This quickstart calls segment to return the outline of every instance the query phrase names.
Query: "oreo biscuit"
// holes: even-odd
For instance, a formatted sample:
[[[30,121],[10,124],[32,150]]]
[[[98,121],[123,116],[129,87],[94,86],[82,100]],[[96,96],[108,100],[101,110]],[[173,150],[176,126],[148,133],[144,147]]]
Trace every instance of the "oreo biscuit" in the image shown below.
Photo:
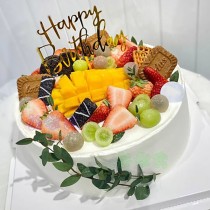
[[[78,108],[77,109],[69,120],[71,123],[79,128],[83,128],[82,127],[88,120],[95,110],[96,110],[97,106],[97,105],[88,98],[85,98]]]
[[[42,78],[40,84],[38,96],[38,98],[40,98],[47,106],[50,105],[48,101],[48,99],[50,96],[52,92],[52,90],[54,87],[55,82],[55,78],[48,76],[42,76]]]

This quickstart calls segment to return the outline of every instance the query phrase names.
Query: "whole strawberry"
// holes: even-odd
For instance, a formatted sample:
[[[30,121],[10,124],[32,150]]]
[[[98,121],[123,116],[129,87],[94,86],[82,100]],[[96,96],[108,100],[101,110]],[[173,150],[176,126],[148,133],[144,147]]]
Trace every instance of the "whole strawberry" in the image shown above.
[[[143,71],[147,79],[152,82],[153,86],[152,92],[151,93],[151,97],[157,94],[159,94],[161,89],[164,84],[168,82],[166,78],[165,80],[165,76],[164,78],[159,72],[154,69],[150,67],[145,67]]]
[[[107,100],[103,100],[101,104],[99,106],[93,113],[89,119],[88,121],[92,121],[98,123],[104,121],[108,115],[110,111],[110,106],[108,101]]]
[[[131,62],[133,62],[133,51],[138,49],[137,48],[136,46],[135,46],[130,47],[127,51],[125,51],[123,55],[121,55],[119,59],[117,61],[117,66],[119,67],[123,67],[126,63]]]

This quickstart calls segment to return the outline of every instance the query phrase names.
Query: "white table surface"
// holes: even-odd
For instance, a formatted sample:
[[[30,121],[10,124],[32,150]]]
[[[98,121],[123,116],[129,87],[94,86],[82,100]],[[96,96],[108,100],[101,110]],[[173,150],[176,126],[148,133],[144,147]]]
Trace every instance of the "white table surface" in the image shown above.
[[[13,135],[13,129],[15,121],[13,112],[14,108],[16,89],[16,81],[12,80],[4,86],[0,88],[0,134],[1,138],[0,155],[0,210],[4,210],[7,196],[8,183],[10,171],[10,166],[11,160],[14,155],[14,151],[12,148],[11,139]],[[199,103],[199,107],[203,118],[210,124],[210,92],[209,94],[210,86],[210,81],[199,75],[183,69],[183,75],[187,85],[188,85],[195,97]],[[180,204],[175,207],[167,208],[172,210],[179,209],[210,209],[210,195],[202,195],[206,198],[201,200],[202,196],[201,197],[198,197],[199,201],[197,200],[194,201],[185,199],[186,203]],[[210,170],[210,166],[205,169]],[[186,182],[188,177],[183,177],[186,178]],[[177,204],[174,202],[174,206]],[[164,179],[161,181],[164,182]],[[186,202],[190,202],[190,204]]]

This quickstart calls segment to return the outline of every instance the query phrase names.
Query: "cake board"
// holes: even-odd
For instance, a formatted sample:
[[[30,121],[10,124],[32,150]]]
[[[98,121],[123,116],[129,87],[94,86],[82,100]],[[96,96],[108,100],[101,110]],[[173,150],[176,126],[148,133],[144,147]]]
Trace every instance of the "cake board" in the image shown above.
[[[50,184],[49,181],[39,176],[31,170],[33,166],[27,167],[19,161],[18,156],[21,155],[17,146],[16,151],[16,157],[14,157],[11,167],[10,180],[6,210],[33,209],[70,209],[105,209],[109,208],[132,209],[162,209],[172,207],[169,209],[178,209],[185,204],[186,208],[195,206],[200,204],[210,197],[210,183],[208,180],[210,176],[210,171],[209,167],[210,161],[210,155],[208,149],[210,146],[210,136],[209,132],[210,126],[210,121],[207,116],[206,119],[198,106],[197,99],[189,87],[187,86],[187,91],[190,115],[191,115],[191,131],[188,145],[184,153],[176,165],[166,174],[157,178],[156,182],[151,185],[151,194],[148,199],[141,201],[136,201],[134,197],[128,199],[115,197],[109,198],[96,199],[69,193]],[[20,134],[14,138],[15,142],[21,138]]]

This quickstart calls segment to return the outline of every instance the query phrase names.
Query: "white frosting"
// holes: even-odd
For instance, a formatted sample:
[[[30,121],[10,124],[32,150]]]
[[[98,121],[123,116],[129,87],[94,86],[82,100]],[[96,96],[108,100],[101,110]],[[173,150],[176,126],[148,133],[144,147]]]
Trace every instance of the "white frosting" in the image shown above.
[[[146,173],[153,172],[158,172],[162,173],[168,171],[177,161],[183,152],[188,141],[189,129],[189,119],[187,99],[185,94],[183,101],[169,104],[169,108],[165,113],[161,113],[161,120],[159,124],[152,128],[143,128],[137,125],[133,129],[127,130],[121,140],[104,148],[97,145],[91,142],[85,142],[84,146],[80,150],[70,153],[76,163],[79,162],[91,166],[96,165],[93,157],[97,157],[99,161],[111,168],[116,168],[116,162],[118,157],[120,157],[122,162],[122,166],[135,174],[137,171],[137,164],[140,164],[143,169]],[[39,158],[42,147],[40,144],[34,143],[28,147],[23,147],[24,153],[30,156],[42,172],[46,176],[54,183],[58,185],[69,175],[58,171],[52,166],[43,167]],[[100,196],[104,195],[103,190],[99,190],[92,185],[89,180],[83,179],[76,184],[76,185],[69,188],[70,191],[76,193],[94,196]],[[35,130],[21,122],[20,114],[17,104],[16,111],[16,118],[17,124],[23,135],[27,137],[34,137]],[[117,196],[121,193],[125,193],[125,190],[115,191],[108,192],[109,194]],[[179,83],[184,87],[184,83],[180,73]],[[174,69],[180,71],[179,65]]]

